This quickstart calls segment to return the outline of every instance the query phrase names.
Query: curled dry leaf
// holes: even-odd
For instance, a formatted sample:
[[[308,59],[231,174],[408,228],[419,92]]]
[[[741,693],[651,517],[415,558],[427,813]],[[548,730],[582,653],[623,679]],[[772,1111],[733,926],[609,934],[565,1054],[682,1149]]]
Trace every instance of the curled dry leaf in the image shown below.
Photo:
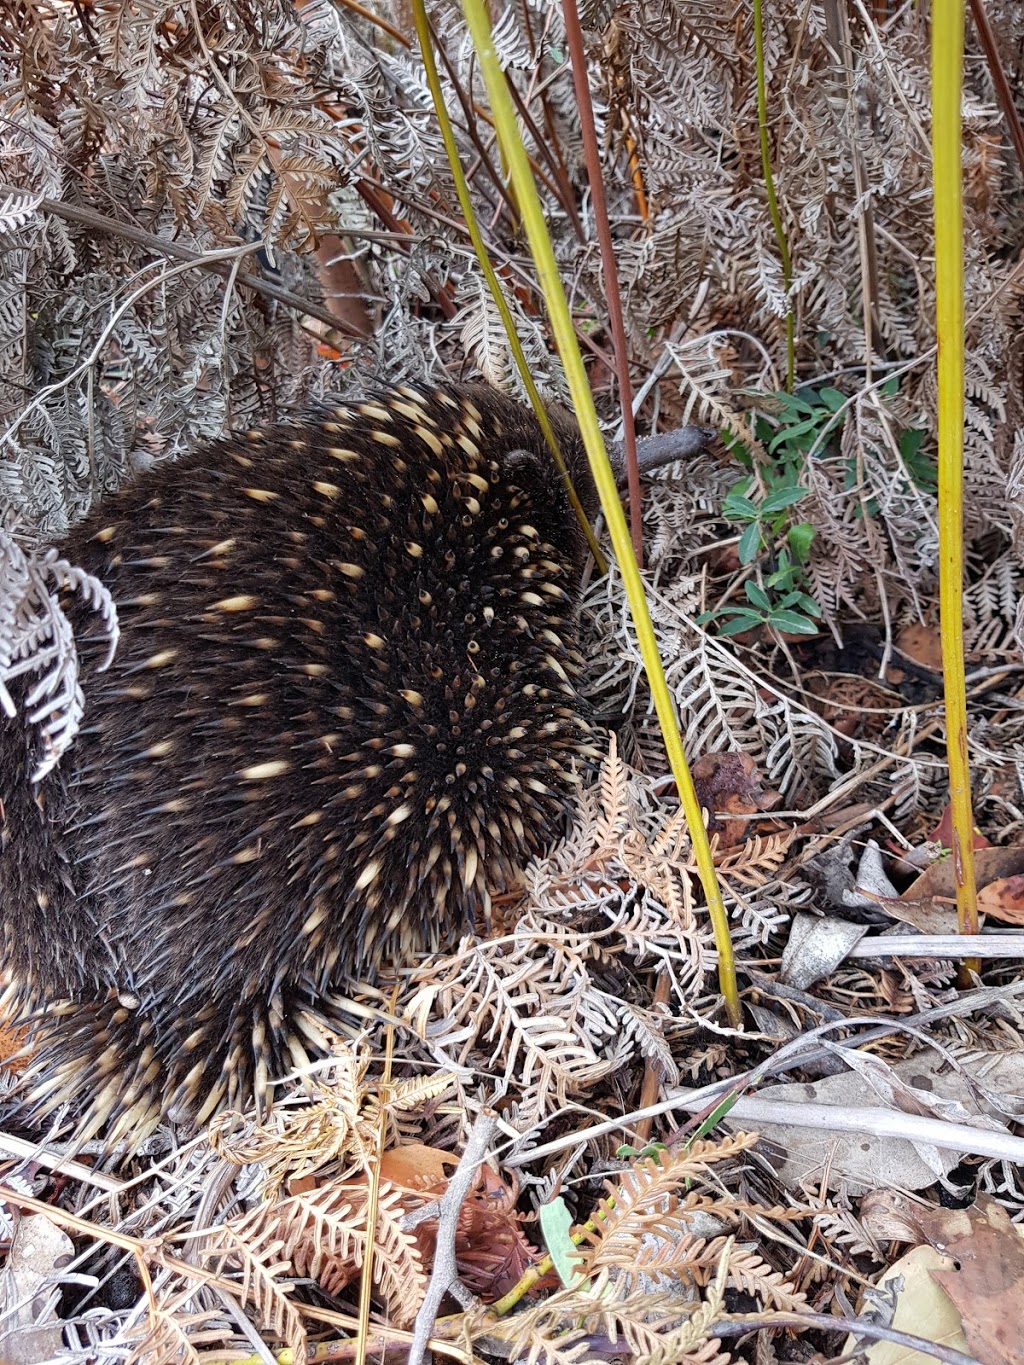
[[[867,926],[855,924],[836,916],[822,918],[806,914],[798,914],[794,919],[789,938],[783,954],[781,978],[785,983],[804,991],[817,981],[829,976],[847,956],[850,950],[867,932]]]
[[[998,879],[985,886],[978,894],[978,910],[1004,923],[1016,925],[1024,925],[1024,874],[1017,874],[1012,876]]]
[[[473,1189],[460,1209],[455,1244],[459,1276],[465,1287],[487,1301],[501,1297],[520,1280],[527,1269],[541,1259],[539,1251],[526,1239],[516,1207],[518,1183],[507,1184],[486,1164],[479,1168]],[[416,1142],[390,1149],[381,1156],[381,1176],[402,1192],[410,1214],[442,1198],[449,1182],[446,1169],[458,1164],[451,1153]],[[432,1263],[437,1229],[436,1217],[413,1221],[412,1234],[425,1264]]]
[[[720,849],[728,849],[743,842],[750,827],[748,819],[729,819],[728,816],[750,816],[773,809],[781,801],[781,793],[764,787],[755,760],[747,753],[732,751],[705,754],[695,761],[690,771],[701,807],[709,813],[709,831],[720,833]]]
[[[902,894],[897,902],[880,902],[881,907],[902,921],[911,923],[926,933],[956,933],[955,882],[953,860],[948,857],[933,863],[923,871]],[[977,847],[974,856],[976,883],[982,889],[979,895],[979,909],[994,913],[1011,924],[1024,922],[998,914],[998,906],[1003,903],[1003,890],[995,890],[986,897],[986,889],[992,883],[1019,880],[1024,872],[1024,845],[1005,847]],[[1012,912],[1013,893],[1009,891],[1005,903]]]

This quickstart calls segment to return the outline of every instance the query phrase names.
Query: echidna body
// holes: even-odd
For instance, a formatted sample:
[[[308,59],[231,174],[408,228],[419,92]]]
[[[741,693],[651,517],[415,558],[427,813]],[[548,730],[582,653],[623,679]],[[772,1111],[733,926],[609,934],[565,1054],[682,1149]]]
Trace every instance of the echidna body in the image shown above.
[[[345,983],[417,952],[454,944],[484,900],[557,831],[581,762],[593,756],[591,726],[580,694],[576,596],[585,545],[533,414],[484,386],[395,389],[297,421],[225,439],[156,469],[98,507],[64,542],[62,554],[107,584],[119,608],[122,640],[106,673],[97,622],[75,608],[87,709],[84,727],[57,770],[33,785],[38,749],[22,718],[0,721],[3,815],[0,872],[5,957],[23,1006],[38,1016],[33,1098],[41,1110],[72,1097],[85,1109],[81,1132],[142,1133],[166,1113],[202,1121],[223,1105],[243,1105],[305,1059]],[[586,487],[578,431],[565,419],[558,434],[573,473]]]

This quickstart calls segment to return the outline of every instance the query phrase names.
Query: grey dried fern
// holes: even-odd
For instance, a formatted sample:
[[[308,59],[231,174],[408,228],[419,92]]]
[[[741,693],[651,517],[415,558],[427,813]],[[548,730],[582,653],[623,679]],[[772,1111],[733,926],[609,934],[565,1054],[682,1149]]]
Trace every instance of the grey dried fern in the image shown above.
[[[84,699],[78,679],[78,661],[71,624],[53,593],[62,588],[77,594],[100,616],[109,648],[100,668],[106,668],[112,660],[118,639],[117,611],[109,592],[99,580],[59,558],[53,549],[28,557],[8,534],[0,530],[0,708],[12,719],[19,711],[9,687],[16,679],[39,674],[22,692],[21,707],[27,724],[37,728],[40,751],[32,779],[39,782],[57,763],[77,732],[84,710]]]
[[[36,541],[58,534],[133,467],[376,375],[498,372],[501,360],[428,106],[417,55],[362,16],[325,1],[229,0],[215,7],[157,1],[148,5],[5,7],[0,15],[0,358],[0,511],[16,511]],[[851,8],[849,49],[837,52],[822,4],[764,0],[773,160],[794,261],[795,294],[785,297],[757,156],[750,10],[704,0],[583,5],[633,368],[640,380],[657,369],[662,420],[707,420],[752,435],[750,413],[784,370],[783,315],[796,310],[801,375],[836,371],[853,407],[840,452],[807,462],[808,509],[817,529],[810,579],[833,630],[886,594],[897,622],[929,608],[936,548],[928,498],[909,489],[894,431],[910,422],[933,434],[927,35],[919,8],[904,6],[882,33],[862,5]],[[426,969],[411,1009],[437,1053],[460,1064],[464,1113],[494,1067],[527,1120],[585,1100],[627,1062],[680,1058],[692,1074],[724,1064],[721,1045],[696,1046],[686,1024],[656,1012],[634,983],[657,965],[671,976],[675,1005],[712,1015],[702,995],[714,964],[684,845],[646,778],[617,766],[585,800],[571,841],[527,872],[530,905],[506,944]],[[913,752],[923,720],[911,706],[894,712],[882,746],[847,742],[771,659],[707,638],[693,620],[709,603],[707,548],[723,536],[717,511],[735,472],[714,452],[647,495],[649,564],[658,629],[691,753],[729,747],[754,755],[792,802],[807,803],[856,786],[896,816],[939,805],[940,764]],[[1024,414],[1018,331],[1023,276],[1005,242],[1016,233],[1020,176],[1007,155],[983,65],[970,62],[965,100],[969,359],[967,503],[976,544],[1005,544],[994,564],[981,556],[968,594],[970,646],[1005,650],[1018,623],[1020,524],[1006,497],[1005,474],[1024,465],[1016,429]],[[448,58],[441,76],[490,250],[519,291],[513,307],[531,366],[545,392],[560,393],[561,376],[534,304],[533,273],[502,190],[488,127],[472,110],[484,94],[456,0],[434,0],[430,15]],[[6,561],[0,600],[0,656],[56,750],[71,736],[81,700],[53,590],[86,588],[59,559],[37,561],[36,577]],[[623,1297],[596,1318],[593,1297],[558,1295],[508,1327],[538,1360],[579,1361],[589,1350],[581,1327],[619,1331],[649,1360],[725,1360],[707,1331],[718,1299],[676,1322],[664,1304]],[[508,78],[559,152],[569,192],[583,203],[579,132],[559,6],[530,0],[495,12]],[[322,352],[323,327],[223,275],[182,270],[125,234],[140,225],[201,255],[247,245],[246,268],[319,306],[325,293],[314,245],[351,258],[373,325],[340,367]],[[780,845],[753,845],[721,867],[742,947],[765,941],[809,888],[778,877]],[[617,705],[645,694],[617,580],[591,588],[598,693]],[[216,1263],[289,1341],[301,1340],[287,1295],[273,1286],[274,1236],[253,1223],[253,1250],[234,1243]],[[546,183],[548,220],[583,323],[604,317],[604,280],[592,249]],[[170,1288],[149,1358],[190,1358],[192,1306]],[[985,5],[1006,52],[1024,42],[1024,10],[1009,0]],[[995,761],[1020,765],[1019,721],[981,736]],[[343,1223],[325,1220],[286,1269],[311,1268]],[[41,195],[107,217],[102,231],[42,210]],[[862,235],[874,231],[873,315],[863,318]],[[645,728],[625,741],[654,774],[664,765],[658,741]],[[883,404],[876,387],[899,365],[901,392]],[[551,181],[550,150],[527,133],[528,147]],[[613,989],[624,963],[632,976],[628,1004]],[[394,6],[369,0],[368,9],[395,23]],[[851,973],[841,984],[869,991],[869,978]],[[634,165],[650,204],[640,212]],[[743,589],[738,575],[711,590]]]

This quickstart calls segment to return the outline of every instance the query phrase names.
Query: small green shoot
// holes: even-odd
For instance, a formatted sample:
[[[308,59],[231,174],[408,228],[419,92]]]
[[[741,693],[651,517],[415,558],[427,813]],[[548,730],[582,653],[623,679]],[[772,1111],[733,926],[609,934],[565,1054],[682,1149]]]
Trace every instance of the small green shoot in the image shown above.
[[[701,615],[700,624],[715,622],[719,635],[735,635],[767,626],[788,634],[815,635],[822,611],[810,592],[809,563],[815,531],[811,522],[798,520],[795,510],[809,492],[802,482],[810,459],[842,458],[841,440],[849,400],[837,389],[825,386],[768,394],[775,416],[755,415],[755,435],[769,456],[769,463],[756,466],[753,451],[737,436],[727,439],[727,449],[749,474],[732,485],[722,503],[722,516],[739,531],[737,553],[741,565],[754,569],[754,576],[744,583],[746,604],[724,606]],[[904,430],[899,439],[901,457],[909,478],[921,491],[935,491],[935,464],[920,452],[925,432],[912,428]],[[858,475],[856,460],[847,460],[843,471],[847,490],[855,486]],[[898,381],[889,381],[882,392],[892,398],[898,387]],[[874,515],[878,508],[870,499],[858,512]]]
[[[634,1160],[638,1159],[651,1158],[660,1164],[661,1156],[667,1149],[666,1144],[658,1141],[653,1141],[640,1150],[629,1144],[622,1144],[616,1150],[616,1156],[623,1160],[628,1159]]]
[[[578,1270],[578,1260],[581,1253],[572,1236],[573,1219],[562,1197],[558,1196],[539,1207],[539,1219],[548,1253],[563,1285],[568,1289],[581,1283],[582,1278]]]

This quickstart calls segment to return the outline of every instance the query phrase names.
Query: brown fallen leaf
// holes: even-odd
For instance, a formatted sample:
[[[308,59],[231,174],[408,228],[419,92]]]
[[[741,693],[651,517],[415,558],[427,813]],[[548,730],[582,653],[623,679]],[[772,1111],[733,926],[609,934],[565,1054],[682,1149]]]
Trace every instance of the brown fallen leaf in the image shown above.
[[[953,1262],[926,1245],[917,1245],[884,1271],[877,1282],[877,1287],[890,1289],[896,1296],[896,1309],[890,1325],[893,1329],[966,1354],[967,1344],[957,1309],[929,1272],[950,1267]],[[879,1341],[868,1343],[850,1334],[843,1351],[852,1357],[859,1344],[866,1365],[934,1365],[934,1357],[905,1346]]]
[[[930,1272],[959,1310],[969,1352],[985,1365],[1024,1365],[1024,1241],[1003,1206],[987,1196],[980,1196],[975,1206],[964,1210],[918,1209],[914,1219],[931,1246],[954,1260],[955,1268]]]
[[[928,836],[928,841],[938,844],[947,849],[952,848],[953,834],[951,804],[947,802],[938,823]],[[993,848],[991,841],[975,826],[973,832],[973,845],[975,850]]]
[[[709,832],[720,834],[719,849],[724,850],[743,842],[749,830],[749,821],[724,818],[730,815],[752,815],[772,809],[781,800],[781,793],[763,787],[755,762],[748,754],[733,751],[704,754],[691,766],[691,773],[700,805],[709,813]]]
[[[474,1187],[460,1209],[456,1234],[456,1255],[461,1281],[474,1293],[488,1300],[499,1298],[516,1284],[528,1268],[541,1259],[539,1251],[527,1240],[517,1208],[518,1186],[508,1185],[486,1164],[479,1168]],[[444,1195],[448,1182],[448,1168],[458,1163],[450,1152],[417,1143],[411,1143],[388,1149],[381,1158],[381,1177],[405,1192],[405,1205],[411,1211]],[[435,1218],[418,1223],[411,1232],[426,1263],[432,1261],[437,1228]]]
[[[879,900],[879,904],[895,918],[913,925],[926,933],[956,933],[957,921],[955,906],[955,878],[952,858],[943,858],[929,865],[900,896],[898,903],[889,899]],[[1024,874],[1024,846],[994,847],[977,847],[974,856],[976,883],[983,889],[979,896],[979,909],[987,911],[988,907],[983,904],[984,888],[999,880],[1012,879]]]
[[[977,901],[980,911],[1005,923],[1016,925],[1024,925],[1024,873],[998,879],[985,886],[978,894]]]
[[[914,622],[903,628],[899,633],[895,641],[897,649],[910,660],[938,674],[942,673],[942,649],[940,632],[938,626]]]
[[[414,1142],[393,1147],[384,1152],[380,1161],[380,1177],[411,1191],[444,1191],[449,1169],[457,1165],[457,1158],[445,1150]]]

